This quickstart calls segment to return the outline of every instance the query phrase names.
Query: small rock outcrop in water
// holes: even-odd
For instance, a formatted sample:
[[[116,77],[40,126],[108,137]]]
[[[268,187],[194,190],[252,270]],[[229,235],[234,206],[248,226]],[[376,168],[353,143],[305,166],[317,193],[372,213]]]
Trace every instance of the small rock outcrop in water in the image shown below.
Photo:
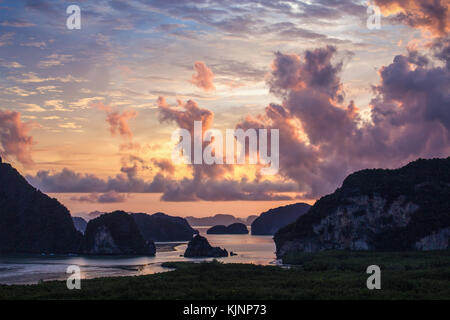
[[[240,223],[235,223],[228,226],[220,225],[215,226],[207,230],[207,234],[247,234],[249,233],[247,228],[244,224]]]
[[[274,237],[279,258],[289,253],[301,251],[310,252],[335,249],[400,251],[405,250],[434,250],[450,248],[450,158],[445,159],[417,160],[399,169],[394,170],[372,169],[363,170],[349,175],[344,181],[341,187],[332,194],[323,197],[304,215],[294,223],[280,230]]]
[[[75,228],[69,211],[55,199],[49,197],[33,187],[9,164],[0,162],[0,253],[52,253],[59,254],[74,253],[78,251],[82,235]]]
[[[275,234],[278,230],[284,227],[298,219],[299,217],[307,212],[311,206],[305,203],[297,203],[291,205],[275,208],[263,213],[256,219],[255,219],[251,225],[251,231],[252,235],[271,235]]]
[[[196,235],[189,243],[187,248],[184,254],[184,257],[200,258],[201,257],[227,257],[228,253],[226,249],[222,249],[219,247],[212,247],[206,238],[199,235]]]
[[[191,227],[186,220],[180,217],[175,217],[169,216],[163,213],[157,213],[150,215],[143,213],[134,213],[132,215],[143,237],[148,241],[164,242],[173,241],[188,241],[192,239],[193,235],[199,233]]]
[[[87,221],[81,217],[72,217],[72,219],[74,223],[75,228],[80,232],[84,234],[87,226]]]
[[[155,255],[156,249],[153,241],[146,241],[141,234],[132,216],[122,211],[115,211],[115,212],[104,214],[99,217],[92,220],[88,223],[83,241],[83,253],[93,255]]]

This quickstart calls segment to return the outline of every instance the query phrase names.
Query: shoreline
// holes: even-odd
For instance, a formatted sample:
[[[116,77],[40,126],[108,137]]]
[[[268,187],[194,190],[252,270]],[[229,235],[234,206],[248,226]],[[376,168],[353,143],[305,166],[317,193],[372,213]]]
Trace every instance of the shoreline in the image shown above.
[[[107,299],[190,300],[194,299],[211,300],[223,299],[230,300],[309,300],[313,299],[320,300],[353,299],[357,300],[380,299],[406,299],[410,300],[425,299],[450,300],[450,250],[429,252],[354,252],[336,251],[311,254],[301,254],[295,257],[297,263],[287,268],[275,265],[258,265],[246,263],[222,263],[218,261],[206,262],[167,262],[160,265],[166,272],[135,276],[105,277],[81,280],[81,290],[67,290],[66,281],[46,281],[33,285],[0,285],[0,299],[81,299],[98,300]],[[382,290],[369,290],[365,284],[369,276],[365,270],[371,265],[379,265],[382,271]]]

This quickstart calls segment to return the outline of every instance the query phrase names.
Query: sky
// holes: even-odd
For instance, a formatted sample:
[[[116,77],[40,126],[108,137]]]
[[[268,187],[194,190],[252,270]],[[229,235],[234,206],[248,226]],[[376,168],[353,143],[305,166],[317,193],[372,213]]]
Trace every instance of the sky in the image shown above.
[[[184,216],[203,216],[226,212],[242,217],[282,205],[301,201],[311,203],[338,188],[349,173],[366,168],[397,168],[418,158],[448,157],[450,153],[450,80],[449,1],[375,0],[370,2],[353,0],[282,1],[216,0],[179,1],[172,0],[90,1],[4,1],[0,2],[0,155],[18,169],[33,186],[57,198],[75,214],[119,209],[152,213],[159,211]],[[278,129],[280,166],[276,175],[260,175],[261,164],[174,164],[171,157],[174,146],[171,136],[178,127],[193,132],[194,121],[203,121],[203,129]],[[68,5],[80,7],[80,29],[67,29]],[[380,27],[373,26],[373,14],[379,12]]]

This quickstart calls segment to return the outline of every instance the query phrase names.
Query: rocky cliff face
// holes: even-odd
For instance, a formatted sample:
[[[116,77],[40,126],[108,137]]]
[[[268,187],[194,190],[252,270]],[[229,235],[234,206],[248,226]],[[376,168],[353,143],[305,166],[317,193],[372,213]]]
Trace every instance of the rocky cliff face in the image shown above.
[[[68,210],[55,199],[49,197],[33,187],[10,165],[0,161],[0,253],[56,253],[61,254],[78,252],[82,235],[75,228]]]
[[[418,250],[429,250],[444,249],[449,248],[450,244],[450,227],[446,227],[448,228],[443,228],[438,230],[434,232],[428,236],[424,237],[419,240],[414,244],[414,248]]]
[[[134,213],[132,215],[141,233],[147,241],[165,242],[168,241],[188,241],[192,239],[193,235],[197,234],[198,232],[192,228],[184,218],[169,216],[163,213],[157,213],[150,215],[143,213]]]
[[[190,241],[186,250],[184,254],[185,257],[197,258],[204,257],[227,257],[228,253],[226,249],[222,249],[219,247],[212,247],[206,238],[199,235],[197,235]]]
[[[282,257],[289,253],[298,251],[311,252],[334,249],[369,250],[432,250],[449,248],[450,224],[450,158],[445,159],[419,160],[397,170],[364,170],[353,174],[346,178],[342,186],[334,193],[321,198],[308,212],[294,223],[280,230],[274,237],[277,249],[277,256]]]
[[[81,217],[72,217],[72,219],[74,223],[75,228],[80,232],[84,234],[87,226],[87,221]]]
[[[156,251],[155,244],[151,241],[146,241],[141,234],[132,216],[122,211],[117,211],[108,214],[104,214],[97,218],[92,220],[88,223],[83,241],[82,251],[84,254],[97,255],[155,255]]]
[[[252,235],[273,235],[280,229],[293,222],[308,211],[311,206],[305,203],[299,203],[295,204],[285,206],[276,208],[275,208],[263,213],[256,219],[255,219],[251,225],[251,231]]]

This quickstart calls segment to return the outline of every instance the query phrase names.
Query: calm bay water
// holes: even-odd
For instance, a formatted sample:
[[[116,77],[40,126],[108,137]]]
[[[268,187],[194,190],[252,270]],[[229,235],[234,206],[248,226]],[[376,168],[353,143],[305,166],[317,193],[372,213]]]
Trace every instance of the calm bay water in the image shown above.
[[[144,275],[168,271],[169,269],[161,267],[161,263],[169,261],[204,261],[213,259],[189,259],[181,256],[187,247],[187,242],[175,247],[175,251],[157,252],[155,257],[141,257],[117,256],[111,257],[79,256],[6,255],[0,256],[0,284],[29,284],[36,283],[40,280],[67,280],[66,270],[69,265],[76,265],[81,267],[82,277],[86,279],[101,277]],[[237,253],[237,256],[217,259],[225,263],[250,263],[266,265],[276,263],[275,248],[272,236],[230,235],[206,235],[207,227],[193,227],[206,237],[212,246],[218,246]]]

